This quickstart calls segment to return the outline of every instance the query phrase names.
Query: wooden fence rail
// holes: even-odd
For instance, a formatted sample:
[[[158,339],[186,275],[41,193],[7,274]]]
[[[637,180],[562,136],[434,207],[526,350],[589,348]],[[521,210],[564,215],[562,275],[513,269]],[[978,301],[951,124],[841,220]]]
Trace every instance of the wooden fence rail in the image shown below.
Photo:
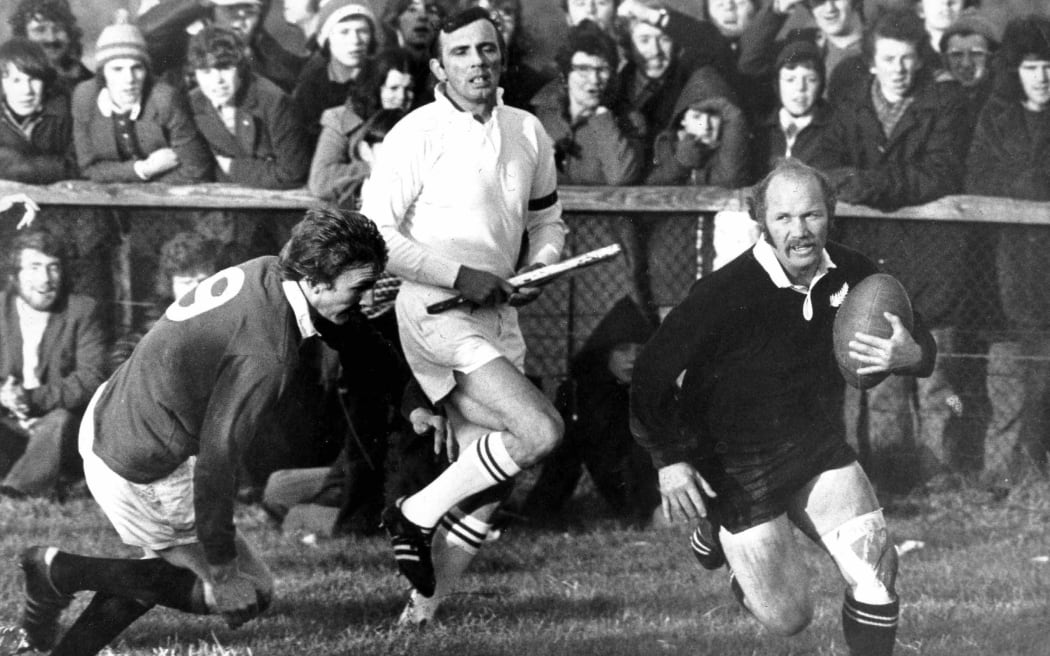
[[[273,191],[218,184],[171,186],[154,183],[130,184],[101,184],[84,181],[64,181],[46,187],[0,181],[0,195],[18,192],[26,193],[41,205],[143,208],[269,210],[295,210],[324,205],[305,189]],[[746,189],[731,190],[712,187],[592,187],[566,186],[558,190],[565,208],[569,212],[600,213],[662,212],[671,213],[705,213],[743,209]],[[840,216],[915,220],[1007,224],[1050,224],[1050,204],[1002,198],[957,195],[946,197],[924,205],[902,208],[889,214],[861,206],[840,203],[836,213]]]

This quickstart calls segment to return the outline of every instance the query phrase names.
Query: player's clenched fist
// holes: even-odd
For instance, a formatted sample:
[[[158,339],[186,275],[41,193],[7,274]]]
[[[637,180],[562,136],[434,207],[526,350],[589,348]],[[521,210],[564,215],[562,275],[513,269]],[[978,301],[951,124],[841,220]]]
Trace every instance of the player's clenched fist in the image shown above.
[[[456,290],[469,301],[482,306],[499,304],[505,302],[514,290],[512,286],[505,280],[493,274],[466,266],[461,266],[454,284]]]

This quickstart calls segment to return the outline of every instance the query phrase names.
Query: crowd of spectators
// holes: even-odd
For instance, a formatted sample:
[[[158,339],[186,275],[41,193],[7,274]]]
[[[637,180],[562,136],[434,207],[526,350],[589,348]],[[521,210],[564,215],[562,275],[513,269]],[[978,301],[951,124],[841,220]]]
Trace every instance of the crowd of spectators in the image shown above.
[[[81,62],[83,34],[69,0],[19,0],[7,17],[14,36],[0,46],[0,179],[36,184],[81,178],[99,182],[187,184],[212,181],[268,189],[307,188],[321,200],[355,209],[386,132],[404,115],[434,98],[429,53],[441,21],[448,13],[474,5],[485,7],[501,27],[504,59],[503,102],[535,112],[555,144],[559,183],[576,185],[698,185],[739,188],[759,180],[782,157],[795,157],[828,173],[840,200],[888,211],[961,192],[1050,201],[1050,18],[1015,16],[1004,35],[973,0],[696,0],[698,12],[685,13],[657,0],[562,0],[568,36],[547,59],[533,48],[521,0],[388,0],[378,9],[365,0],[283,0],[284,21],[302,31],[305,52],[286,47],[267,28],[267,0],[161,0],[134,18],[122,11],[97,39],[92,72]],[[957,309],[975,241],[995,246],[983,265],[993,268],[1006,328],[1041,336],[1050,325],[1044,267],[1034,266],[1050,240],[1039,227],[1005,227],[995,231],[942,223],[842,222],[836,238],[864,252],[904,282],[943,350],[951,348],[959,321]],[[985,459],[987,481],[1007,485],[1028,462],[1045,463],[1050,347],[1043,336],[992,344],[989,374],[1010,374],[1014,387],[988,390],[993,412]],[[855,401],[879,442],[919,445],[924,481],[950,469],[944,431],[960,400],[941,366],[926,382],[903,377]],[[649,270],[651,236],[668,218],[642,214],[616,219],[629,268],[627,297],[650,328],[661,319]],[[582,367],[581,353],[571,370],[598,376],[616,398],[616,375],[605,367],[607,343],[597,366]],[[181,237],[184,249],[212,253],[193,275],[218,267],[222,247]],[[17,367],[2,373],[24,387],[32,379]],[[23,417],[10,411],[13,428]]]

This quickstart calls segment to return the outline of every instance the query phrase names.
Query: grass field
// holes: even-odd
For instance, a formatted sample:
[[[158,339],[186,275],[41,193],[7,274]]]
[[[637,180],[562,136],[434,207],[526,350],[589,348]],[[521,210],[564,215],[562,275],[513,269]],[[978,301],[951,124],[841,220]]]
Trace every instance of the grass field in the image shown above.
[[[277,601],[264,617],[234,632],[220,621],[156,609],[135,623],[110,653],[163,656],[294,655],[591,655],[600,656],[678,654],[733,656],[845,653],[839,621],[842,586],[828,559],[815,548],[807,549],[817,607],[814,624],[801,635],[787,640],[767,634],[737,606],[728,589],[725,572],[707,573],[695,566],[687,550],[684,527],[626,531],[600,513],[600,506],[586,495],[573,503],[583,519],[567,531],[541,531],[510,527],[499,541],[486,547],[460,593],[450,601],[439,623],[421,632],[393,625],[405,599],[405,583],[397,578],[385,542],[377,538],[321,540],[310,546],[297,535],[281,535],[253,507],[239,510],[238,525],[260,547],[277,575]],[[1044,480],[1021,487],[1002,500],[976,489],[892,500],[887,507],[897,542],[918,541],[925,545],[902,554],[898,589],[904,601],[896,653],[929,656],[1050,655],[1050,485]],[[0,502],[0,623],[16,622],[21,606],[21,576],[14,564],[18,551],[29,544],[54,544],[85,553],[137,555],[121,545],[91,500],[79,499],[60,506],[39,502]],[[65,618],[68,623],[88,599],[82,594]]]

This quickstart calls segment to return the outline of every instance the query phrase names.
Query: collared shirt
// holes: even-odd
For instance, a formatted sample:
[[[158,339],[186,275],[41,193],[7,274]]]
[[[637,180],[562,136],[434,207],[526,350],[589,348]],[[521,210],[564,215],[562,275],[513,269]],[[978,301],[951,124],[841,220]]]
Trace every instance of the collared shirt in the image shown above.
[[[236,135],[237,112],[237,108],[230,104],[225,104],[221,105],[213,106],[223,124],[230,133]]]
[[[517,268],[524,234],[529,234],[529,248],[523,263],[552,264],[560,258],[566,232],[556,191],[557,183],[553,143],[535,116],[497,102],[489,119],[481,124],[471,113],[459,110],[446,96],[444,83],[437,85],[434,101],[408,115],[388,134],[368,185],[363,188],[362,212],[377,224],[390,250],[388,271],[407,280],[452,289],[461,264],[503,277],[510,277]]]
[[[38,111],[27,116],[20,116],[13,112],[6,102],[3,102],[3,116],[10,124],[21,132],[27,140],[31,140],[34,129],[40,124],[43,119],[43,111]]]
[[[123,110],[114,103],[108,88],[103,88],[98,95],[97,104],[99,110],[104,117],[109,118],[116,114],[128,113],[128,118],[132,121],[137,120],[141,112],[142,108],[141,99],[132,106],[129,111]]]
[[[753,248],[755,258],[769,276],[772,282],[779,288],[788,288],[805,296],[803,308],[803,316],[807,322],[813,318],[813,311],[811,294],[818,281],[827,274],[829,269],[836,267],[826,249],[822,249],[820,262],[817,272],[807,286],[792,283],[783,269],[772,246],[765,239],[760,238]]]
[[[317,336],[319,333],[312,321],[310,314],[310,306],[298,282],[286,280],[282,282],[282,289],[292,309],[301,336],[304,340],[311,337]]]
[[[41,383],[35,374],[39,364],[39,352],[44,332],[51,314],[50,312],[37,310],[30,306],[19,296],[14,303],[19,317],[19,327],[22,338],[22,358],[23,364],[22,385],[26,390],[38,388]]]
[[[813,117],[812,113],[798,117],[794,116],[783,107],[779,111],[779,120],[781,128],[785,135],[786,146],[785,157],[790,157],[793,146],[799,133],[811,124]]]

